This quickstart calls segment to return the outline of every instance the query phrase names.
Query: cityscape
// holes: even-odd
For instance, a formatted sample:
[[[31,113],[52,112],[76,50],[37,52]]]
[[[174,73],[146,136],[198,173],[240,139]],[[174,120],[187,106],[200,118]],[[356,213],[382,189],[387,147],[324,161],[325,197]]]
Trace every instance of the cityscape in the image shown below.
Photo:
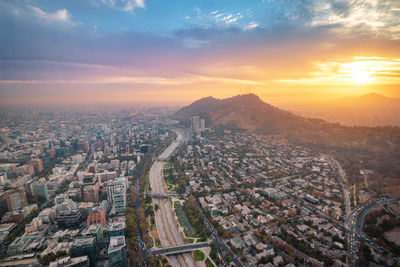
[[[331,266],[350,267],[400,266],[400,28],[400,1],[348,0],[300,1],[228,1],[94,0],[85,1],[0,0],[0,257],[0,266],[43,267],[253,267]]]

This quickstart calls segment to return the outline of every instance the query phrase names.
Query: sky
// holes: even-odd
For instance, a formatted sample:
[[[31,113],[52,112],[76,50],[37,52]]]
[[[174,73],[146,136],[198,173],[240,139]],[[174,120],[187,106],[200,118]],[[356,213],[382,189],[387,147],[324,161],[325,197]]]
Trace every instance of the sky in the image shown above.
[[[25,105],[104,103],[136,103],[187,104],[201,97],[213,96],[219,98],[251,92],[259,95],[263,100],[279,106],[320,101],[375,92],[391,97],[400,97],[400,0],[346,0],[184,0],[178,1],[148,0],[0,0],[0,104],[4,106]]]

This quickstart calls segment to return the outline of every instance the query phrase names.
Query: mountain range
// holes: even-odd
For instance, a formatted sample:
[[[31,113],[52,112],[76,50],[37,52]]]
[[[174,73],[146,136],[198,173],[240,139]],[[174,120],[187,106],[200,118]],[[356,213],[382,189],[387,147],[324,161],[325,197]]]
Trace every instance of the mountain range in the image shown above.
[[[349,97],[328,101],[324,101],[317,105],[310,105],[306,107],[298,108],[289,108],[294,112],[303,116],[320,118],[330,122],[335,122],[350,126],[356,125],[363,126],[376,126],[395,125],[400,126],[400,99],[392,98],[375,93],[371,93],[357,97]]]

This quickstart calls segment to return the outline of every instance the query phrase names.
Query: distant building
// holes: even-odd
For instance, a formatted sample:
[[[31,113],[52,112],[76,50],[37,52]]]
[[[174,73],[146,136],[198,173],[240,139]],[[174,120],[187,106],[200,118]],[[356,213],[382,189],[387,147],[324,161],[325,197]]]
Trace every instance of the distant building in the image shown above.
[[[120,236],[125,236],[125,230],[126,226],[125,222],[115,222],[111,224],[109,231],[109,237]]]
[[[147,153],[149,148],[149,145],[147,144],[143,144],[141,145],[140,146],[140,153]]]
[[[45,208],[47,209],[42,210],[37,217],[41,219],[43,223],[48,223],[46,224],[54,223],[55,219],[55,215],[54,211],[50,208]]]
[[[25,189],[22,187],[20,188],[8,190],[5,193],[5,198],[7,205],[8,211],[14,211],[22,209],[26,206],[28,205]]]
[[[127,266],[126,245],[124,236],[116,236],[110,238],[110,241],[108,249],[109,265],[111,267],[122,267]]]
[[[9,244],[9,241],[6,241],[6,239],[9,233],[9,231],[0,231],[0,258],[4,258],[5,257],[7,252],[7,248]]]
[[[22,210],[18,211],[13,211],[5,213],[2,217],[1,220],[2,223],[15,223],[19,224],[23,222],[24,218],[24,214]]]
[[[107,222],[106,213],[105,211],[99,208],[94,210],[88,214],[88,217],[86,222],[87,226],[88,227],[93,224],[100,224],[103,226],[105,226]]]
[[[89,185],[84,187],[83,190],[83,200],[86,202],[93,202],[98,203],[99,201],[99,186],[97,182],[95,185]]]
[[[50,263],[49,267],[89,267],[89,260],[88,256],[84,255],[86,256],[77,257],[73,258],[69,257],[63,258]]]
[[[42,225],[43,224],[41,219],[37,217],[35,218],[29,223],[25,225],[25,232],[30,233],[28,232],[33,232],[38,231],[38,230]]]
[[[76,257],[87,256],[89,259],[89,263],[91,267],[95,267],[97,264],[97,258],[98,250],[96,244],[96,239],[93,237],[88,237],[84,238],[77,238],[73,243],[70,250],[71,254],[71,257]]]
[[[50,197],[49,194],[46,184],[43,182],[36,181],[31,184],[32,191],[32,195],[35,195],[43,197],[47,200],[49,200]]]
[[[77,144],[77,149],[78,151],[89,152],[89,143],[88,141],[80,140],[82,141],[78,141]]]
[[[94,174],[89,172],[81,172],[81,171],[77,173],[78,179],[79,179],[79,183],[86,185],[94,185],[96,182],[96,178]]]
[[[111,168],[118,169],[120,164],[120,160],[118,159],[113,159],[115,160],[111,160],[110,165],[113,167]]]
[[[73,210],[59,211],[56,217],[57,225],[62,228],[68,228],[76,226],[79,226],[81,222],[81,212],[78,210],[77,209]]]
[[[44,237],[40,234],[32,234],[30,235],[23,235],[19,237],[18,237],[8,246],[7,253],[9,255],[16,255],[26,253],[30,253],[34,252],[38,250],[40,246],[40,242],[39,241]]]
[[[26,194],[31,195],[32,195],[32,185],[34,182],[34,180],[33,179],[29,179],[25,184],[24,182],[24,189],[25,187]]]
[[[27,163],[33,166],[35,171],[36,176],[37,175],[40,174],[43,170],[43,163],[42,159],[41,159],[35,158],[37,159],[32,159]]]
[[[102,183],[108,181],[108,180],[112,180],[118,177],[118,176],[117,172],[113,171],[114,172],[108,172],[98,173],[94,175],[97,177],[98,181],[99,184],[102,185]]]
[[[205,120],[200,118],[199,116],[194,116],[192,117],[191,118],[191,127],[192,131],[196,134],[200,134],[201,132],[205,130]]]
[[[78,206],[78,210],[81,212],[82,220],[82,221],[86,221],[90,212],[91,212],[94,207],[94,203],[92,202],[80,202]]]
[[[90,164],[88,167],[88,171],[94,174],[95,172],[96,174],[97,169],[97,165],[95,164]]]
[[[115,214],[119,215],[124,214],[124,212],[126,205],[126,193],[127,187],[125,178],[117,178],[116,180],[112,182],[107,185],[107,192],[108,202],[112,205],[111,214]]]
[[[205,130],[205,120],[204,119],[200,119],[200,130],[203,131]]]
[[[7,252],[7,248],[10,242],[11,241],[7,241],[6,239],[9,234],[9,233],[18,225],[14,223],[10,223],[8,224],[0,224],[0,258],[4,258],[5,257]]]
[[[198,116],[194,116],[192,117],[191,118],[191,128],[194,133],[198,133],[197,132],[200,127],[200,117]]]
[[[101,224],[95,224],[91,225],[82,231],[82,236],[85,237],[94,237],[96,238],[97,246],[100,247],[104,247],[103,228]]]
[[[69,197],[65,194],[61,194],[56,196],[55,195],[54,201],[55,205],[59,205],[65,202],[67,202],[68,199],[69,201]]]
[[[304,200],[305,200],[311,203],[316,204],[320,201],[319,200],[313,196],[309,194],[307,194],[304,196]]]
[[[72,156],[71,157],[71,162],[74,164],[78,164],[82,162],[83,160],[83,159],[81,154],[77,154]]]
[[[7,172],[3,171],[1,171],[0,174],[0,185],[5,185],[8,179],[7,174]]]

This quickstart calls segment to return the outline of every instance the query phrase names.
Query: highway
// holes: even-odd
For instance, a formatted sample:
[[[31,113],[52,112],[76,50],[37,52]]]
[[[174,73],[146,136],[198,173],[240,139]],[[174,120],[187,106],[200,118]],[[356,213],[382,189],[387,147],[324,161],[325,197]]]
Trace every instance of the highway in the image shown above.
[[[350,215],[347,218],[345,223],[350,227],[349,243],[350,257],[350,266],[358,266],[358,261],[360,256],[359,243],[359,239],[362,238],[367,241],[367,245],[371,248],[381,253],[385,251],[394,261],[400,262],[400,258],[373,242],[366,237],[362,235],[362,230],[365,216],[367,215],[370,210],[378,206],[382,206],[394,202],[399,201],[399,199],[390,199],[383,197],[371,200],[363,204],[356,209],[352,211]]]
[[[179,230],[179,224],[174,217],[174,212],[167,198],[161,198],[153,197],[153,201],[154,205],[158,205],[159,209],[155,213],[155,219],[157,231],[162,245],[163,247],[167,247],[179,245],[184,245],[184,238],[182,234]],[[155,195],[166,195],[166,187],[163,175],[163,171],[165,163],[162,159],[166,159],[171,156],[174,151],[181,143],[185,141],[184,133],[178,130],[174,130],[177,135],[176,139],[158,158],[153,164],[151,168],[149,177],[150,179],[151,193]],[[196,265],[191,253],[185,253],[178,255],[171,255],[167,257],[171,266],[196,266]]]

